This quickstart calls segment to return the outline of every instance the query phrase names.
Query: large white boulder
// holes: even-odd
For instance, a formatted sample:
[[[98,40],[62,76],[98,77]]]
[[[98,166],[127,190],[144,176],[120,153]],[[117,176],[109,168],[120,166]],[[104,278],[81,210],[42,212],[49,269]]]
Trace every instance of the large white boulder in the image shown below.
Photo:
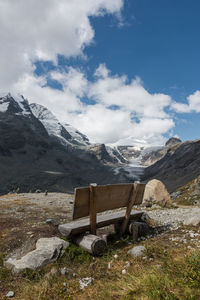
[[[33,270],[37,268],[42,267],[47,264],[55,261],[61,256],[63,255],[64,251],[69,245],[69,243],[57,237],[52,237],[50,238],[41,238],[37,241],[36,245],[36,249],[30,252],[24,256],[19,259],[17,259],[13,257],[9,258],[4,264],[8,268],[12,269],[13,272],[18,273],[22,271],[27,268],[29,269],[33,269]]]
[[[143,203],[148,202],[155,203],[163,207],[168,207],[172,204],[170,195],[167,190],[164,184],[160,181],[156,179],[152,179],[154,180],[150,180],[146,185],[143,199]]]

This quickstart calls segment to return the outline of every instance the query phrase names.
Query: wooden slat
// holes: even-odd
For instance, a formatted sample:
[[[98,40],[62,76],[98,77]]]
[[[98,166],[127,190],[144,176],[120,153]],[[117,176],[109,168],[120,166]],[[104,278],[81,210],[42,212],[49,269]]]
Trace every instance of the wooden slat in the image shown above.
[[[75,191],[75,197],[73,209],[72,218],[73,220],[84,217],[89,216],[89,200],[90,192],[89,187],[84,187],[86,188],[76,188]]]
[[[134,204],[134,205],[138,205],[142,204],[144,194],[145,188],[145,184],[140,183],[139,185],[139,189],[137,191],[136,198]],[[138,184],[137,185],[138,187]]]
[[[89,195],[90,203],[90,228],[91,226],[90,231],[93,235],[96,235],[96,200],[94,196],[94,189],[95,185],[91,184],[90,187],[90,197]]]
[[[89,231],[90,229],[90,222],[89,218],[84,218],[84,219],[73,221],[66,224],[59,225],[59,230],[61,234],[67,237],[82,233],[82,232]],[[110,213],[98,216],[97,214],[97,220],[96,227],[99,228],[112,224],[120,223],[123,219],[125,214],[125,210],[122,210],[119,212]],[[130,215],[130,220],[140,220],[141,217],[143,213],[142,211],[132,211]]]
[[[96,205],[96,211],[97,213],[107,211],[105,210],[110,210],[127,206],[129,196],[132,188],[132,184],[115,184],[117,185],[112,185],[98,186],[94,187],[94,194]],[[75,197],[73,213],[73,220],[88,216],[89,216],[89,187],[87,188],[77,188],[75,191]]]
[[[122,236],[125,232],[129,221],[130,215],[133,205],[137,205],[142,203],[144,191],[145,185],[146,184],[134,183],[132,193],[131,193],[129,202],[128,202],[126,211],[123,223],[122,224],[120,233]]]

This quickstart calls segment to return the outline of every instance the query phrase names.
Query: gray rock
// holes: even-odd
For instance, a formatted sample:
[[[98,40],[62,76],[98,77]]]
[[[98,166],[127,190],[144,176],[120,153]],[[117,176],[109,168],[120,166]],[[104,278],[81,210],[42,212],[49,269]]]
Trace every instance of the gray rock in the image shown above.
[[[69,272],[68,271],[66,267],[62,268],[60,270],[61,275],[65,275]]]
[[[17,259],[13,257],[9,258],[4,264],[8,268],[12,269],[13,272],[18,273],[22,271],[27,268],[30,269],[35,269],[43,266],[49,263],[56,261],[59,257],[63,255],[64,251],[69,245],[69,243],[57,237],[53,237],[49,238],[42,238],[37,241],[36,245],[36,249],[30,252],[21,258]]]
[[[185,225],[192,226],[196,226],[200,225],[200,215],[195,215],[197,216],[193,216],[185,219],[183,223]]]
[[[94,280],[92,277],[85,277],[87,278],[83,278],[79,280],[80,289],[83,289],[88,286],[92,284]]]
[[[175,200],[177,197],[181,195],[181,191],[177,191],[177,192],[170,193],[172,194],[170,195],[172,200]]]
[[[136,257],[143,256],[146,250],[147,249],[143,246],[136,246],[134,247],[128,251],[128,254],[132,256],[132,257]]]
[[[6,296],[7,298],[11,298],[14,297],[14,292],[13,291],[9,291]]]
[[[59,222],[57,220],[53,219],[47,219],[45,223],[48,224],[55,225],[53,226],[58,226],[59,224]]]

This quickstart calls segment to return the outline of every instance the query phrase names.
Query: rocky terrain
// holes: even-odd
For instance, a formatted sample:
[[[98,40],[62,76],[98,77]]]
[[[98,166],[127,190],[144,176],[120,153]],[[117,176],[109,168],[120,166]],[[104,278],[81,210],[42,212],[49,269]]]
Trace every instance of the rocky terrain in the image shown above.
[[[53,237],[62,238],[56,226],[60,223],[65,223],[71,220],[73,203],[73,194],[59,193],[25,193],[23,194],[8,194],[0,197],[0,299],[7,299],[8,295],[13,295],[15,299],[33,300],[38,298],[42,300],[49,299],[104,299],[130,299],[136,293],[139,300],[148,295],[147,299],[161,299],[161,294],[165,298],[175,295],[177,299],[185,299],[192,296],[194,300],[199,294],[198,277],[195,273],[198,267],[200,244],[200,208],[191,204],[186,206],[180,205],[175,207],[165,208],[155,204],[151,207],[136,207],[135,209],[143,210],[157,223],[158,229],[157,233],[141,237],[136,243],[126,236],[120,240],[112,237],[108,243],[108,250],[100,257],[93,257],[70,242],[65,245],[66,249],[63,256],[56,262],[51,261],[48,265],[35,271],[27,270],[18,274],[12,274],[2,263],[13,254],[18,258],[35,249],[37,241],[42,238],[49,238]],[[193,186],[190,190],[191,195],[198,188],[199,178],[188,186]],[[176,206],[179,194],[173,196],[173,201]],[[109,231],[114,232],[111,225]],[[160,282],[155,280],[159,278]]]
[[[154,164],[145,169],[145,173],[142,179],[145,180],[149,180],[155,178],[162,181],[170,192],[175,191],[177,188],[182,186],[188,182],[196,178],[200,173],[200,140],[193,141],[187,141],[182,143],[178,143],[172,146],[169,146],[165,155],[159,160]]]

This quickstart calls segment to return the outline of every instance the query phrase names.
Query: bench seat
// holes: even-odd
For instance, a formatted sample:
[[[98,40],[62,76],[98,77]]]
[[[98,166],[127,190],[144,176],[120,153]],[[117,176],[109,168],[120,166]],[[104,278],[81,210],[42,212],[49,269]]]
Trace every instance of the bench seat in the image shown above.
[[[58,228],[61,234],[66,237],[70,237],[90,230],[90,219],[88,218],[84,218],[74,221],[70,222],[66,224],[60,224]],[[109,225],[119,223],[123,221],[124,219],[125,214],[125,210],[120,210],[120,211],[104,214],[98,215],[97,213],[97,218],[96,227],[99,228]],[[130,220],[139,220],[144,212],[140,211],[132,211],[130,215]]]

